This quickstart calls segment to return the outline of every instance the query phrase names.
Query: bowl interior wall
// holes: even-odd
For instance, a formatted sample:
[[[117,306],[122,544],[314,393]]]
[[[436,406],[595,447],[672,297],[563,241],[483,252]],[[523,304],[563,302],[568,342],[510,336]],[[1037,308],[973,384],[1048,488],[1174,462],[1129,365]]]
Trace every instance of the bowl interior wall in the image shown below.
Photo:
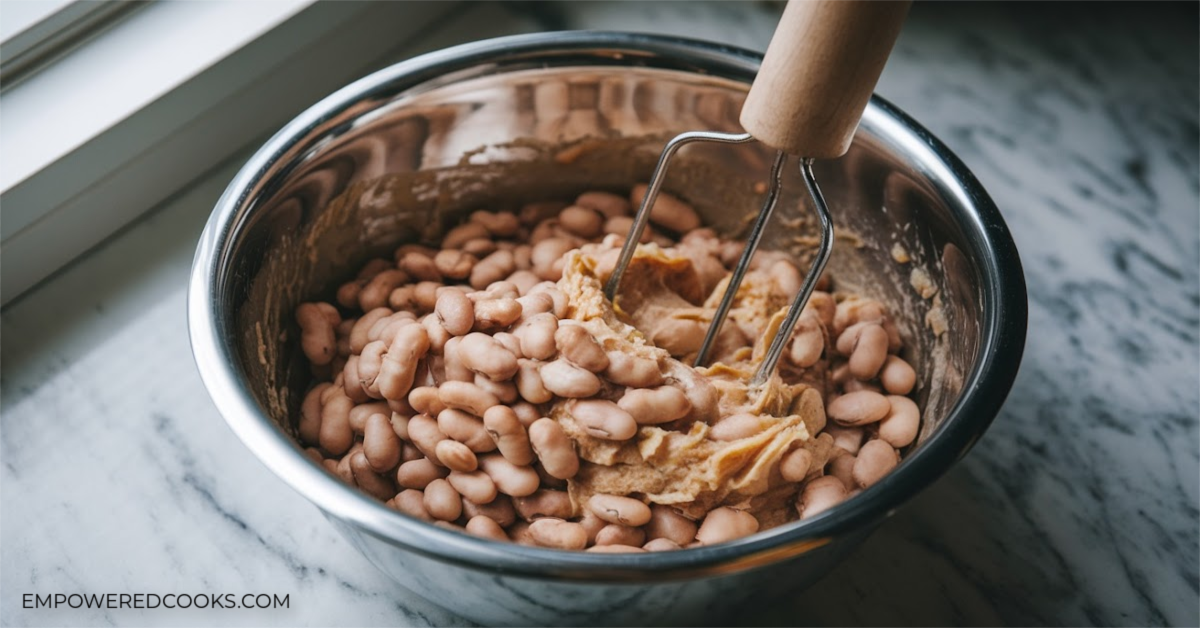
[[[236,224],[219,296],[241,374],[265,412],[290,434],[310,373],[298,348],[298,331],[290,312],[301,301],[332,298],[336,287],[373,256],[389,256],[398,243],[431,242],[473,209],[516,209],[526,202],[551,199],[568,201],[584,190],[622,191],[648,178],[665,140],[680,131],[700,129],[741,132],[736,118],[747,88],[743,83],[685,72],[644,67],[563,67],[480,70],[363,101],[313,129],[243,202],[242,220]],[[917,398],[923,409],[923,425],[917,446],[935,432],[962,392],[963,379],[978,357],[982,309],[979,270],[966,251],[972,250],[951,210],[952,201],[918,168],[864,124],[845,158],[816,163],[816,173],[837,225],[838,236],[830,268],[838,288],[877,298],[887,304],[905,339],[904,355],[918,370]],[[708,145],[684,149],[672,163],[665,189],[693,203],[708,224],[726,235],[744,232],[763,199],[755,185],[765,182],[774,151],[758,144],[729,147]],[[790,251],[805,270],[815,244],[815,219],[794,159],[784,177],[784,193],[761,248]],[[922,269],[938,292],[934,299],[923,299],[909,283],[913,269]],[[942,320],[946,333],[936,334],[926,320]],[[902,248],[913,261],[901,264],[892,257]]]

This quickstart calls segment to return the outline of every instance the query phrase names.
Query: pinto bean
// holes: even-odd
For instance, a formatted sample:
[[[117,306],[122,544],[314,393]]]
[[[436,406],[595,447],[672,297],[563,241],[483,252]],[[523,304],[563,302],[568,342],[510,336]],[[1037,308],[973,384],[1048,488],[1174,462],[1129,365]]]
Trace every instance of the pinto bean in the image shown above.
[[[515,378],[516,386],[521,398],[532,403],[544,403],[549,401],[553,398],[553,394],[545,388],[540,372],[541,363],[534,360],[520,359],[518,371]]]
[[[450,381],[473,382],[474,378],[474,373],[462,363],[458,349],[463,337],[454,336],[447,340],[443,349],[442,372],[443,370],[444,381]]]
[[[494,282],[502,280],[516,270],[515,259],[511,250],[500,249],[481,259],[472,269],[469,280],[469,284],[476,289],[483,289]]]
[[[613,383],[633,388],[646,388],[661,385],[665,380],[657,362],[651,359],[632,355],[618,351],[608,351],[607,355],[609,359],[609,366],[604,372],[604,377]]]
[[[802,519],[806,519],[821,513],[845,500],[847,496],[847,490],[845,486],[838,478],[831,476],[822,476],[809,481],[802,490],[797,501],[797,509]]]
[[[852,471],[856,461],[856,456],[844,453],[836,455],[828,462],[826,474],[830,476],[838,479],[848,488],[854,486]]]
[[[533,315],[517,326],[512,333],[520,341],[522,354],[530,358],[541,360],[548,360],[554,356],[557,348],[556,339],[556,332],[558,328],[558,318],[551,312],[546,312]]]
[[[308,444],[317,444],[319,440],[323,402],[320,400],[323,393],[332,386],[328,383],[320,383],[310,390],[306,395],[301,407],[301,417],[297,429],[302,442]]]
[[[395,475],[397,484],[404,488],[422,490],[433,480],[447,477],[449,470],[436,464],[426,457],[421,458],[405,462],[398,467]]]
[[[484,415],[483,420],[486,431],[501,453],[510,463],[521,466],[530,464],[535,460],[526,430],[511,407],[498,405],[487,410]]]
[[[863,440],[864,432],[863,428],[859,427],[844,427],[834,423],[828,423],[822,431],[834,438],[833,444],[835,448],[839,448],[853,455],[858,452]]]
[[[435,312],[443,327],[452,335],[461,336],[468,334],[475,323],[474,303],[459,290],[446,290],[439,295],[435,306]]]
[[[669,551],[681,549],[684,547],[668,538],[658,538],[647,542],[641,548],[649,552],[662,551]]]
[[[787,453],[781,458],[779,468],[782,476],[785,481],[792,482],[799,482],[803,481],[810,471],[812,465],[813,459],[812,453],[808,450],[801,447]]]
[[[396,495],[395,487],[389,479],[378,474],[374,469],[363,452],[359,451],[349,455],[349,465],[357,486],[377,499],[386,500]]]
[[[443,248],[451,249],[460,248],[467,242],[479,238],[487,238],[491,235],[485,225],[479,222],[472,221],[464,223],[449,230],[444,236],[441,244]]]
[[[547,418],[542,418],[532,424],[528,429],[528,436],[532,447],[546,472],[555,478],[566,479],[573,477],[579,471],[579,459],[574,448],[574,444],[557,421]]]
[[[342,284],[337,290],[335,294],[335,301],[341,306],[348,309],[359,307],[358,294],[368,281],[361,279],[356,279]]]
[[[609,218],[628,215],[632,212],[632,206],[626,198],[616,194],[600,191],[590,191],[582,194],[575,199],[575,205],[592,209],[599,212]]]
[[[408,439],[408,423],[411,416],[392,411],[390,416],[389,423],[393,431],[402,441]],[[400,447],[403,448],[403,442]],[[403,450],[400,454],[403,455]]]
[[[727,507],[720,507],[709,512],[705,517],[697,532],[697,539],[706,545],[710,545],[729,541],[756,533],[759,528],[759,523],[753,515],[747,512]]]
[[[461,250],[478,258],[485,257],[499,249],[498,244],[489,238],[482,237],[469,240],[462,245]]]
[[[408,396],[408,403],[418,412],[435,416],[447,407],[440,401],[437,388],[432,386],[425,386],[412,389]]]
[[[789,360],[796,366],[803,368],[811,367],[818,362],[824,350],[825,335],[820,323],[815,314],[807,311],[800,316],[789,353]]]
[[[718,417],[718,404],[719,398],[717,390],[708,380],[693,369],[683,369],[672,372],[672,384],[682,390],[687,397],[692,406],[692,410],[685,418],[691,420],[712,423],[716,422]]]
[[[527,428],[535,421],[542,418],[542,414],[534,405],[528,402],[522,401],[510,405],[510,406],[523,426]]]
[[[362,382],[357,369],[359,356],[352,355],[347,359],[341,361],[342,369],[342,376],[336,380],[342,384],[345,394],[357,404],[365,403],[371,398],[362,386]],[[336,360],[334,364],[339,363]]]
[[[438,460],[441,464],[455,472],[471,473],[478,468],[478,461],[474,452],[464,444],[447,438],[437,443],[435,451]]]
[[[860,426],[876,422],[887,416],[891,409],[891,405],[886,397],[876,392],[863,390],[842,395],[828,404],[826,410],[828,417],[842,425],[849,426]]]
[[[675,509],[665,505],[651,504],[651,518],[645,525],[645,531],[648,539],[652,540],[661,539],[667,539],[679,546],[687,545],[695,540],[698,527],[696,523],[680,514]]]
[[[375,381],[381,394],[387,399],[404,400],[407,396],[414,380],[418,363],[428,350],[429,340],[424,328],[419,325],[409,325],[398,330],[384,357],[378,376]]]
[[[536,472],[532,467],[515,465],[508,461],[501,454],[490,454],[478,457],[480,468],[492,479],[500,492],[513,497],[523,497],[531,494],[539,488],[540,480]]]
[[[393,429],[390,419],[390,414],[374,413],[367,418],[364,431],[363,450],[371,468],[375,471],[380,473],[388,471],[394,468],[399,464],[401,452],[401,441]]]
[[[439,356],[444,353],[445,345],[450,339],[454,337],[444,326],[440,319],[433,313],[422,318],[420,322],[421,326],[426,330],[430,345],[429,352]],[[395,330],[391,327],[384,331],[385,342],[390,343],[394,338]],[[390,332],[390,339],[388,336]]]
[[[402,269],[388,269],[374,276],[358,293],[358,305],[365,312],[387,306],[390,294],[397,288],[409,283],[411,277]]]
[[[492,335],[495,341],[510,352],[516,357],[520,359],[525,357],[521,350],[520,342],[518,338],[509,332],[499,332]]]
[[[771,423],[767,418],[756,414],[738,413],[724,418],[719,422],[711,427],[709,433],[709,438],[719,441],[732,441],[750,437],[758,434],[769,427]]]
[[[856,488],[866,488],[872,486],[893,470],[899,464],[899,454],[893,446],[882,440],[872,440],[863,445],[853,466],[852,475]]]
[[[677,420],[687,416],[692,408],[691,403],[681,390],[672,386],[660,386],[655,388],[633,389],[627,390],[618,402],[619,407],[630,414],[638,424],[645,425],[659,424]]]
[[[635,223],[635,218],[628,216],[615,216],[606,220],[603,229],[604,233],[616,235],[623,240],[628,237]],[[638,241],[642,243],[647,243],[651,241],[653,237],[652,229],[647,228],[642,234]]]
[[[615,495],[595,494],[588,500],[588,507],[596,516],[607,522],[636,527],[644,525],[650,521],[652,515],[650,507],[644,503],[634,498]]]
[[[772,262],[766,272],[773,282],[779,294],[790,300],[798,294],[803,284],[803,276],[794,263],[789,260],[782,259]]]
[[[482,515],[476,515],[467,522],[465,529],[470,534],[494,541],[499,541],[506,542],[510,540],[503,528],[492,518]]]
[[[628,546],[639,548],[645,541],[645,532],[640,528],[616,524],[608,524],[597,533],[594,541],[596,546]]]
[[[487,474],[477,470],[469,472],[454,470],[449,475],[447,479],[454,488],[462,495],[463,499],[478,504],[486,504],[492,502],[497,497],[497,490],[495,484]]]
[[[551,281],[544,281],[531,288],[529,294],[537,294],[544,293],[550,296],[554,304],[552,312],[559,319],[566,318],[569,302],[567,297],[562,291],[558,289],[556,284]]]
[[[565,238],[557,237],[549,237],[534,244],[531,253],[531,259],[533,264],[532,271],[544,280],[555,281],[561,278],[563,264],[562,257],[568,252],[575,248],[574,244]]]
[[[455,408],[447,408],[438,414],[437,421],[438,428],[448,437],[465,445],[476,453],[485,453],[495,450],[496,446],[487,432],[482,420],[471,414]]]
[[[568,550],[581,550],[585,548],[587,543],[587,533],[580,524],[566,521],[562,519],[546,517],[537,519],[529,524],[528,531],[533,540],[539,545],[552,548]]]
[[[349,422],[349,413],[355,403],[338,387],[333,387],[336,391],[324,405],[321,410],[321,419],[318,440],[322,449],[333,455],[341,455],[347,452],[353,443],[354,435]]]
[[[471,501],[464,497],[463,504],[463,515],[469,518],[480,515],[486,516],[494,520],[503,527],[511,526],[516,520],[516,515],[511,499],[506,495],[498,494],[492,501],[480,504]]]
[[[849,366],[851,374],[859,380],[870,380],[876,376],[888,356],[888,339],[887,334],[879,324],[867,324],[859,332],[849,359]]]
[[[337,323],[332,322],[327,310],[324,306],[329,304],[317,303],[303,303],[296,308],[295,318],[301,329],[301,347],[307,359],[314,365],[330,364],[336,353],[336,340],[335,327]]]
[[[528,295],[530,289],[542,281],[539,277],[530,270],[532,267],[531,255],[532,247],[527,245],[523,245],[514,250],[514,263],[518,269],[507,278],[507,281],[517,286],[519,294],[523,297]]]
[[[601,234],[605,223],[605,217],[595,209],[573,205],[563,209],[558,216],[560,226],[573,234],[582,238],[591,239]]]
[[[691,206],[673,195],[660,191],[651,210],[650,219],[653,223],[667,229],[680,233],[684,233],[700,227],[700,217]],[[632,189],[630,199],[633,206],[640,207],[648,188],[646,184],[637,184]]]
[[[511,212],[489,212],[480,210],[472,213],[468,221],[483,225],[490,235],[503,238],[511,237],[517,234],[520,228],[520,222],[517,216]]]
[[[413,251],[407,253],[398,260],[397,265],[399,269],[412,279],[422,282],[428,281],[437,282],[442,281],[442,276],[437,267],[432,256],[419,252]]]
[[[358,452],[354,449],[350,449],[337,463],[334,467],[334,473],[344,482],[350,486],[358,487],[354,475],[350,464],[352,456]]]
[[[878,431],[879,438],[896,448],[900,448],[910,445],[916,438],[920,423],[920,411],[916,403],[906,397],[894,395],[887,397],[891,407],[889,414],[880,421]]]
[[[510,403],[514,402],[520,397],[517,388],[514,383],[509,381],[499,382],[493,380],[480,373],[476,373],[474,377],[474,383],[482,389],[494,395],[499,399],[501,403]]]
[[[598,393],[602,387],[602,383],[598,377],[590,371],[574,365],[562,359],[557,359],[541,365],[540,373],[544,387],[553,394],[563,397],[574,398],[590,397]]]
[[[439,478],[432,481],[424,488],[423,500],[424,506],[431,516],[442,521],[453,521],[458,519],[462,511],[461,497],[448,480]]]
[[[436,448],[439,443],[449,437],[439,428],[437,420],[427,415],[419,414],[409,419],[408,430],[411,443],[433,462],[440,464],[436,454]]]
[[[568,405],[568,411],[590,435],[609,440],[622,441],[630,439],[637,433],[638,425],[634,417],[627,411],[612,401],[595,399],[575,400]]]
[[[433,263],[438,272],[446,279],[461,280],[469,277],[478,260],[474,255],[460,250],[450,249],[442,249],[434,256]]]
[[[879,302],[868,299],[852,298],[837,304],[833,324],[833,332],[840,337],[849,327],[859,323],[878,323],[886,318],[885,310]]]
[[[594,373],[600,373],[609,367],[609,359],[605,352],[600,345],[588,331],[579,325],[563,325],[559,324],[554,336],[556,346],[559,353],[572,363]]]
[[[491,378],[498,382],[502,382],[517,374],[517,359],[515,355],[498,342],[492,336],[474,331],[463,337],[456,350],[458,359],[469,369]]]
[[[424,494],[421,490],[407,489],[397,494],[391,501],[392,507],[405,514],[418,519],[426,521],[433,521],[433,517],[429,512],[424,503]]]
[[[477,416],[483,416],[487,409],[500,403],[498,398],[494,395],[469,382],[447,381],[438,388],[439,399],[445,407],[461,409]]]
[[[916,381],[916,373],[912,366],[902,359],[896,356],[888,356],[879,374],[880,381],[887,392],[892,395],[908,395],[912,390]]]
[[[388,296],[387,306],[391,309],[397,311],[414,311],[419,309],[415,295],[416,289],[416,285],[406,285],[394,289]]]
[[[515,298],[507,297],[482,299],[475,303],[475,321],[474,328],[478,330],[491,331],[506,328],[513,324],[520,318],[522,311],[522,306]]]
[[[667,351],[673,356],[684,356],[698,351],[703,341],[706,331],[703,325],[698,321],[689,319],[667,318],[660,321],[651,334],[650,338],[654,345]]]
[[[513,503],[518,514],[528,522],[541,517],[552,517],[567,519],[573,516],[574,511],[569,494],[564,491],[541,489],[529,496],[513,498]]]
[[[620,544],[613,544],[611,545],[597,545],[587,548],[586,551],[594,553],[644,553],[648,551],[640,547]]]
[[[532,294],[526,294],[518,298],[517,301],[522,307],[522,315],[515,325],[522,325],[536,315],[543,313],[551,313],[554,308],[554,301],[550,294],[543,292]]]

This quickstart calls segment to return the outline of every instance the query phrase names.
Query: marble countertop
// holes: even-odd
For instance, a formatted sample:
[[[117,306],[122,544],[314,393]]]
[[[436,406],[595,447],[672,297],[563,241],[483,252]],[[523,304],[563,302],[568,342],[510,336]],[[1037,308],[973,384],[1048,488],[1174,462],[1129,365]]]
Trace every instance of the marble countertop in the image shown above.
[[[930,3],[916,6],[877,89],[944,140],[977,175],[1004,213],[1022,256],[1029,289],[1029,338],[1019,377],[997,420],[964,461],[884,524],[854,555],[812,588],[744,617],[749,624],[1200,625],[1198,534],[1200,491],[1200,240],[1196,5]],[[186,334],[185,286],[195,242],[212,205],[239,165],[230,162],[3,311],[0,497],[0,623],[7,625],[452,625],[460,619],[400,589],[345,542],[311,505],[249,456],[218,415],[195,373]],[[505,33],[562,28],[597,28],[668,31],[761,49],[770,36],[778,3],[583,3],[551,6],[500,4],[469,6],[420,45],[424,49]],[[288,610],[149,610],[25,609],[23,594],[106,593],[270,593],[290,596]]]

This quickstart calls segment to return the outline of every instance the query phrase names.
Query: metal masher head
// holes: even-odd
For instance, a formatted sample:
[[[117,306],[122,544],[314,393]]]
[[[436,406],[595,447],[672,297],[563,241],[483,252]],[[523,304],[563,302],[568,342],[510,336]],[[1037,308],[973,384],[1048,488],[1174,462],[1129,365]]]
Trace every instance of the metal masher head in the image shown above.
[[[781,194],[783,168],[791,155],[798,155],[801,173],[816,210],[821,230],[820,244],[815,259],[750,384],[756,387],[768,382],[830,256],[834,237],[831,217],[812,170],[814,158],[835,158],[844,155],[908,11],[910,0],[882,1],[850,0],[789,0],[741,112],[740,123],[749,132],[736,134],[696,131],[682,133],[669,141],[660,156],[619,259],[604,289],[607,299],[616,299],[623,275],[632,260],[664,180],[669,161],[681,147],[696,142],[739,144],[757,140],[776,149],[767,195],[693,365],[704,366]]]
[[[764,358],[751,382],[753,387],[765,383],[774,371],[790,336],[812,293],[832,251],[833,227],[828,209],[812,171],[812,158],[800,159],[800,168],[809,193],[814,202],[821,229],[821,237],[816,256],[799,291],[771,342]],[[624,243],[619,259],[603,290],[608,300],[614,300],[619,291],[621,280],[632,259],[649,220],[650,212],[661,189],[669,161],[678,149],[687,144],[704,141],[728,144],[746,143],[755,140],[749,133],[731,134],[704,132],[689,132],[678,135],[668,142],[648,183],[648,188]],[[771,170],[767,195],[748,235],[745,248],[732,274],[694,362],[694,366],[705,365],[723,322],[727,316],[780,196],[783,172],[789,155],[777,150]]]

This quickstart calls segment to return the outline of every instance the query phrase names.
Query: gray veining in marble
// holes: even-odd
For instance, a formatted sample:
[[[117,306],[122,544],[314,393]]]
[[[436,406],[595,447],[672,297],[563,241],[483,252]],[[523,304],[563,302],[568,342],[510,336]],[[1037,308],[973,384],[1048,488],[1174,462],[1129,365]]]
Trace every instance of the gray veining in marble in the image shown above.
[[[1031,300],[1027,354],[1011,396],[988,433],[959,466],[903,509],[826,579],[791,599],[745,614],[750,624],[1200,625],[1200,349],[1200,139],[1196,5],[994,5],[934,3],[916,6],[877,90],[933,131],[968,164],[1001,207],[1022,254]],[[456,617],[400,589],[349,546],[311,506],[252,459],[215,413],[191,362],[184,321],[184,285],[196,238],[213,202],[238,165],[233,162],[4,310],[0,434],[0,623],[7,625],[452,625]],[[417,47],[425,50],[468,39],[547,28],[601,28],[673,32],[762,49],[779,5],[763,3],[581,3],[570,5],[474,5]],[[22,593],[273,593],[290,596],[290,610],[30,610],[22,608]]]

